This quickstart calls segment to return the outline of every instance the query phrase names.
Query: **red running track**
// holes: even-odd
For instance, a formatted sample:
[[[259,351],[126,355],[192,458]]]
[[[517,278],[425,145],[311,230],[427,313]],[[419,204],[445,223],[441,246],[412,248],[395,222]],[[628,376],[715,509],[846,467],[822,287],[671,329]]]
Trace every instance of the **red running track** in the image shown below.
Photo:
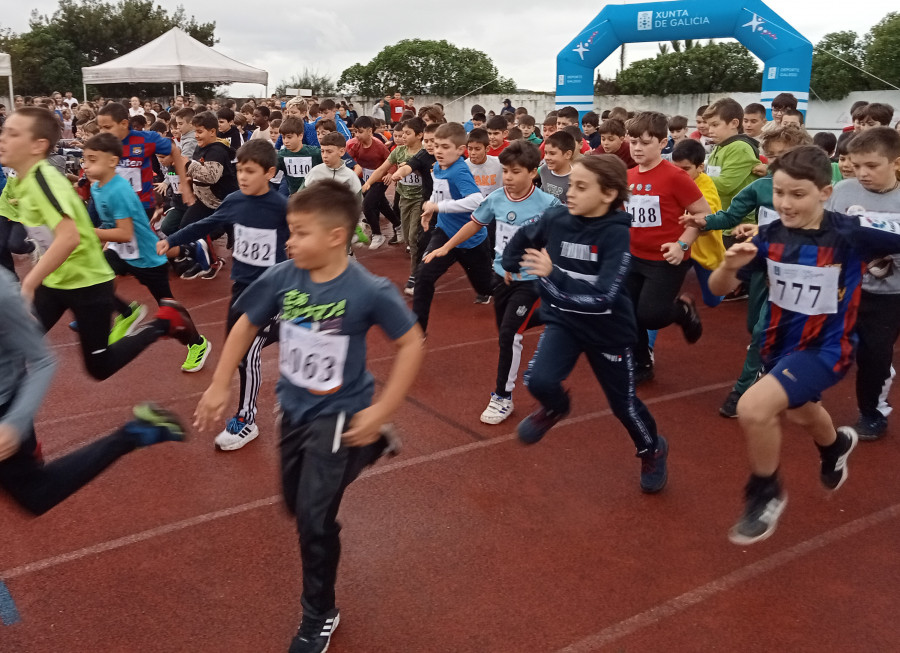
[[[643,496],[638,487],[639,461],[583,361],[568,382],[574,400],[572,414],[535,447],[522,447],[513,437],[515,423],[535,406],[524,387],[516,388],[517,412],[506,424],[492,427],[479,423],[496,371],[496,339],[492,307],[472,305],[473,292],[457,267],[442,280],[432,314],[425,365],[407,403],[395,417],[406,446],[400,458],[378,464],[349,489],[342,508],[344,553],[337,590],[343,619],[329,649],[336,652],[482,653],[609,651],[885,651],[897,649],[896,592],[900,568],[895,548],[900,531],[900,450],[895,430],[882,442],[862,444],[852,456],[850,481],[832,498],[819,486],[817,453],[810,438],[787,426],[782,471],[791,502],[773,539],[743,550],[724,537],[739,513],[746,466],[739,427],[716,412],[741,366],[747,339],[742,302],[702,310],[706,333],[698,345],[688,346],[673,328],[658,337],[656,381],[639,389],[671,445],[669,486],[658,496]],[[294,526],[280,503],[273,406],[277,355],[274,347],[264,351],[259,439],[238,453],[214,452],[211,435],[143,450],[126,457],[74,498],[37,520],[26,517],[9,503],[0,508],[0,574],[16,603],[22,621],[0,628],[0,650],[5,652],[182,651],[285,651],[299,620],[300,566]],[[62,365],[36,426],[50,458],[90,441],[126,420],[132,403],[151,398],[188,417],[206,385],[221,346],[229,283],[224,273],[212,281],[176,281],[173,288],[215,345],[208,369],[194,375],[180,373],[182,347],[168,341],[158,343],[110,380],[98,383],[84,373],[73,334],[61,323],[49,336]],[[399,247],[359,255],[364,265],[402,285],[409,265]],[[855,420],[852,377],[826,394],[826,405],[839,424]],[[380,381],[389,373],[391,346],[379,332],[370,336],[370,368]],[[125,280],[122,294],[153,303],[143,288]],[[527,356],[537,343],[536,330],[525,338]]]

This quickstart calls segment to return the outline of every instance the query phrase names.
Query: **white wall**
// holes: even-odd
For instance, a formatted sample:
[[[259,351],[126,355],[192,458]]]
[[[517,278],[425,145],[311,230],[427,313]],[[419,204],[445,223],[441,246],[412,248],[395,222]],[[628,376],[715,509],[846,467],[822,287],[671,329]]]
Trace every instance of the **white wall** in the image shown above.
[[[759,101],[759,93],[724,93],[708,95],[632,96],[595,96],[595,109],[602,111],[617,106],[622,106],[630,110],[655,110],[671,115],[685,115],[693,125],[696,108],[722,97],[732,97],[743,105]],[[555,108],[555,95],[535,93],[531,94],[491,95],[472,95],[459,99],[435,96],[420,96],[415,98],[415,106],[420,107],[438,102],[443,104],[448,121],[464,122],[469,119],[471,106],[478,103],[487,110],[501,111],[503,99],[510,98],[514,107],[524,106],[530,114],[540,119]],[[886,103],[895,107],[894,122],[900,119],[900,91],[869,91],[852,93],[842,101],[826,102],[815,99],[810,100],[807,124],[809,131],[839,130],[851,122],[849,114],[850,106],[857,100]],[[354,98],[355,109],[361,114],[370,114],[375,104],[360,98]]]

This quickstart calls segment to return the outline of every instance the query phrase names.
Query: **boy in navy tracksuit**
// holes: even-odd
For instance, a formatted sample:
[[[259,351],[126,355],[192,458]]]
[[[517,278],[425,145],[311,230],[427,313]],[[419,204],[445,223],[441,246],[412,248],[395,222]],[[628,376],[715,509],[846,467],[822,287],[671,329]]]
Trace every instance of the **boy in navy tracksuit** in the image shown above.
[[[157,244],[157,251],[164,255],[170,248],[187,244],[223,227],[234,225],[234,242],[231,277],[233,284],[225,331],[229,332],[241,314],[234,309],[234,304],[248,286],[272,266],[287,259],[285,249],[289,234],[286,220],[287,198],[270,188],[269,181],[275,173],[277,159],[275,151],[268,141],[254,140],[244,144],[237,153],[237,175],[240,191],[230,194],[213,214],[187,226]],[[277,334],[268,325],[261,329],[240,366],[240,405],[238,411],[215,440],[216,446],[223,451],[239,449],[257,437],[259,432],[255,422],[257,398],[261,382],[260,371],[260,359],[261,349],[277,340]]]
[[[632,217],[621,209],[628,196],[626,165],[611,154],[583,158],[572,169],[566,207],[550,208],[539,222],[518,229],[503,254],[503,268],[512,273],[524,271],[540,278],[541,317],[546,327],[524,379],[527,387],[542,406],[518,424],[519,439],[528,445],[539,441],[549,429],[569,413],[570,400],[561,382],[569,375],[581,353],[585,353],[615,415],[627,429],[642,460],[641,489],[649,494],[663,490],[667,480],[667,442],[657,434],[655,420],[635,394],[633,349],[637,342],[637,330],[632,303],[624,286],[631,260],[629,234]]]

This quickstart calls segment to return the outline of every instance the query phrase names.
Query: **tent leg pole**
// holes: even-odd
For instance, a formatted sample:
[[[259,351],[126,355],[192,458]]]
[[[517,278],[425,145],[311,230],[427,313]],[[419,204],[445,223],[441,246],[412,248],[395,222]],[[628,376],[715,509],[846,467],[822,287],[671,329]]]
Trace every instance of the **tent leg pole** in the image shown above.
[[[87,103],[88,101],[86,90],[86,84],[83,84],[83,92],[84,102]]]
[[[183,81],[180,81],[180,92],[183,97],[184,94],[184,88]]]

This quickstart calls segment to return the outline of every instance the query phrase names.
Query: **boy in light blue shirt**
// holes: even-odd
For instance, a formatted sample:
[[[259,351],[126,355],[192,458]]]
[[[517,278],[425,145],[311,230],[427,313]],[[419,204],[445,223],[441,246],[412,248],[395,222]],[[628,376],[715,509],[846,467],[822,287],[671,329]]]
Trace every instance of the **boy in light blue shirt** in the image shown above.
[[[84,146],[84,167],[86,176],[92,181],[91,192],[102,225],[96,231],[99,240],[107,245],[104,252],[107,261],[117,276],[132,275],[149,290],[159,304],[163,298],[172,298],[167,258],[156,253],[157,236],[152,230],[140,200],[127,180],[115,172],[122,150],[122,143],[110,133],[101,133],[91,138]],[[114,295],[115,307],[118,313],[109,336],[110,344],[134,332],[147,311],[145,307],[135,302],[128,303]],[[188,355],[182,367],[184,372],[197,372],[202,368],[211,349],[209,342],[204,336],[197,334],[188,345]]]

